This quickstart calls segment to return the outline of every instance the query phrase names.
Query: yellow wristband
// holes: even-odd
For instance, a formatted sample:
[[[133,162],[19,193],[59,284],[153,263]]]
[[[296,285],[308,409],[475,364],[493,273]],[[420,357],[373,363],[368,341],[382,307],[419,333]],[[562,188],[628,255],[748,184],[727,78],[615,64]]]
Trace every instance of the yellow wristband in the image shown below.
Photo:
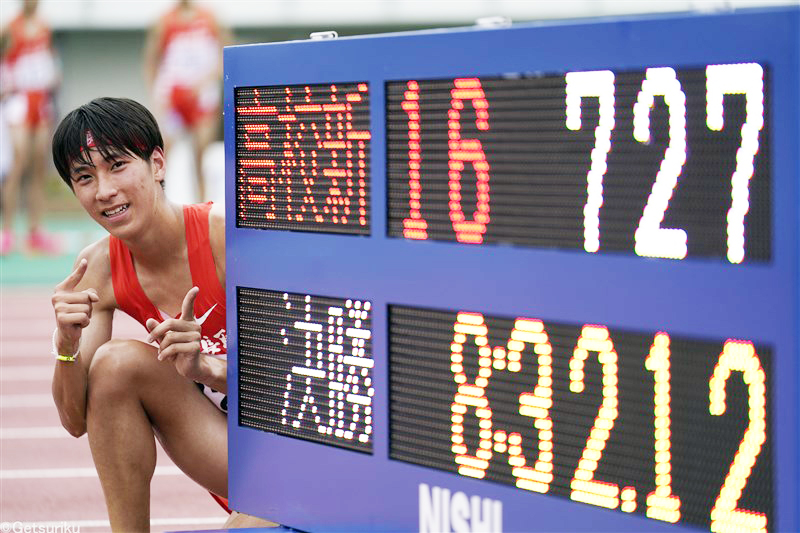
[[[56,344],[56,336],[58,331],[56,327],[53,332],[52,341],[52,353],[56,360],[66,362],[74,362],[79,354],[80,352],[80,344],[76,352],[72,355],[68,355],[60,354],[57,349]]]

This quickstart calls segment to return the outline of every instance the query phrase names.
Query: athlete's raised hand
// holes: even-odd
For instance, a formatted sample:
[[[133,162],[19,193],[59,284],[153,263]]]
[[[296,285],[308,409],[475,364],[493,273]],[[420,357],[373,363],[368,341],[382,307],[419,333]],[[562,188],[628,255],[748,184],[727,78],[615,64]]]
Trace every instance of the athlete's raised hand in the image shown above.
[[[170,318],[160,323],[154,319],[150,319],[145,323],[149,333],[148,342],[158,341],[159,346],[158,359],[162,361],[169,361],[173,363],[180,374],[195,381],[201,381],[204,376],[203,359],[201,355],[201,325],[196,321],[194,313],[194,303],[200,288],[194,287],[188,291],[183,301],[180,317],[176,319]]]
[[[76,290],[88,269],[88,261],[84,258],[69,276],[56,286],[51,300],[54,309],[58,333],[56,343],[59,353],[70,354],[77,352],[80,344],[82,329],[88,326],[91,318],[93,305],[99,301],[99,297],[96,291],[92,288],[81,290]]]

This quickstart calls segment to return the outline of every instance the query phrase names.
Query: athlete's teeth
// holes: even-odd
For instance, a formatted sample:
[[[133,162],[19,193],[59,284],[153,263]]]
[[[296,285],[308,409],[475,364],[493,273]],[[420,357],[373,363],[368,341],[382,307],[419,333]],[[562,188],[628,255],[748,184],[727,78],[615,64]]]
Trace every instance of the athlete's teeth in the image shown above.
[[[126,208],[126,206],[122,206],[112,211],[107,211],[104,213],[108,216],[112,216],[121,212],[125,210]]]

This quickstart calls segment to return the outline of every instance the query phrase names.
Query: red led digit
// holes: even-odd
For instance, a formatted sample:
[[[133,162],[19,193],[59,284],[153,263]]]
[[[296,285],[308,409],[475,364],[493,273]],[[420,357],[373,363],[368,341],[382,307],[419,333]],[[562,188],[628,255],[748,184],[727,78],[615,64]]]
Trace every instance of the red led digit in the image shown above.
[[[726,384],[733,371],[741,372],[748,391],[749,423],[711,512],[711,531],[718,533],[742,532],[747,533],[767,533],[767,516],[763,513],[736,508],[756,460],[767,437],[766,426],[766,376],[752,342],[747,341],[727,340],[709,382],[709,411],[711,415],[720,416],[726,412]]]
[[[465,100],[471,102],[476,114],[476,127],[483,132],[489,130],[489,119],[488,103],[478,78],[459,78],[454,80],[454,87],[451,91],[451,106],[448,114],[449,146],[449,203],[450,217],[458,241],[466,243],[482,243],[489,219],[490,203],[489,190],[490,168],[479,139],[461,139],[461,118]],[[461,188],[461,178],[466,162],[471,164],[476,174],[477,184],[477,197],[476,210],[473,215],[473,220],[466,220],[462,207]]]
[[[421,188],[420,181],[421,149],[420,145],[421,133],[419,106],[419,86],[417,82],[412,80],[407,82],[407,90],[401,106],[408,116],[408,140],[409,216],[403,220],[403,234],[405,238],[421,240],[427,239],[427,223],[421,214]]]
[[[614,349],[613,343],[605,326],[585,325],[578,340],[569,364],[570,368],[570,390],[576,394],[584,391],[584,363],[588,358],[589,352],[596,352],[602,367],[603,379],[602,402],[571,483],[570,499],[615,510],[620,505],[620,490],[617,484],[595,480],[594,475],[618,414],[618,377],[617,354]]]

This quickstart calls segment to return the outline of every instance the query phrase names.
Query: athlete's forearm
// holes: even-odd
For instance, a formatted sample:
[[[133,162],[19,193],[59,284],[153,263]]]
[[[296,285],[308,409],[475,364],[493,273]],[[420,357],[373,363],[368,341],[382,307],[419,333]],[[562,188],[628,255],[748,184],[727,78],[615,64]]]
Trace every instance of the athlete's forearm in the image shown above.
[[[79,437],[86,432],[86,406],[88,377],[87,372],[81,360],[80,354],[74,362],[68,362],[56,361],[52,387],[52,394],[63,426],[72,436]]]

